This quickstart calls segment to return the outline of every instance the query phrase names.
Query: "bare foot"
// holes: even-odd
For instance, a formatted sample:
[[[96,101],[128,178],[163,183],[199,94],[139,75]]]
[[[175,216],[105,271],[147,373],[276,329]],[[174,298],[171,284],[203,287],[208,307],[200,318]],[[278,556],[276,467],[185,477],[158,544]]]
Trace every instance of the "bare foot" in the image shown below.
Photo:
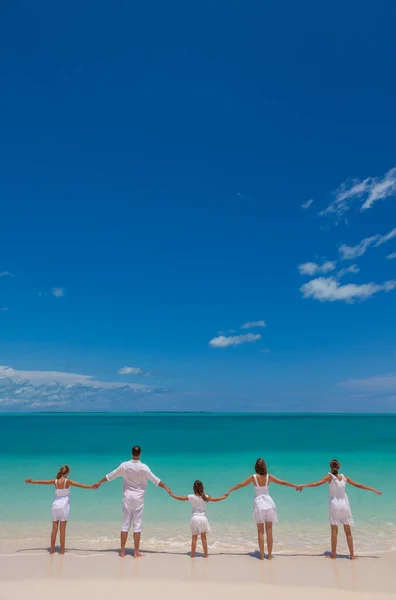
[[[195,558],[195,553],[191,553],[191,558]]]
[[[55,553],[55,548],[51,548],[50,551],[50,555],[54,555]]]
[[[264,555],[260,555],[259,560],[264,560],[265,558],[265,556]]]
[[[204,554],[204,558],[208,558],[208,554]]]
[[[135,551],[134,554],[134,558],[140,558],[144,556],[139,552],[141,551]]]
[[[119,556],[122,558],[126,557],[125,556],[125,551],[120,551]]]
[[[350,555],[350,559],[352,560],[356,560],[358,558],[354,555]]]
[[[331,555],[326,555],[326,558],[331,559],[336,559],[337,557],[337,555],[335,554],[329,554]]]

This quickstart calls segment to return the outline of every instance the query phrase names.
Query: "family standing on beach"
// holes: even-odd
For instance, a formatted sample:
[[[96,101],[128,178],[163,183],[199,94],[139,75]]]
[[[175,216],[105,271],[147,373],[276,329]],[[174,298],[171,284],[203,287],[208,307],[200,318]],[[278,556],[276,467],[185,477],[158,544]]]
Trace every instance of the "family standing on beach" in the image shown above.
[[[379,495],[383,494],[374,488],[357,483],[339,473],[340,463],[336,460],[330,461],[330,472],[320,481],[300,485],[281,480],[268,473],[265,461],[260,457],[255,463],[255,473],[242,482],[229,489],[223,496],[214,498],[205,494],[203,483],[198,480],[193,483],[193,493],[185,496],[177,496],[157,477],[152,473],[148,466],[140,461],[141,449],[138,445],[132,448],[132,459],[121,464],[97,483],[92,485],[84,485],[67,478],[71,469],[65,465],[59,471],[55,480],[38,480],[26,479],[25,483],[55,485],[55,496],[52,507],[52,516],[53,522],[50,552],[54,554],[57,534],[60,527],[60,551],[62,555],[65,551],[65,535],[70,506],[70,490],[72,486],[88,489],[98,489],[102,484],[119,477],[123,477],[123,518],[121,530],[121,545],[120,556],[124,557],[128,534],[132,526],[134,541],[134,557],[140,557],[140,540],[143,516],[145,491],[149,480],[157,486],[165,489],[172,498],[181,501],[190,501],[192,508],[192,517],[190,523],[192,536],[191,547],[191,557],[195,557],[198,536],[201,536],[204,556],[208,557],[207,534],[211,529],[206,515],[206,506],[208,502],[219,502],[226,499],[232,492],[252,484],[254,488],[253,517],[257,526],[260,559],[264,560],[264,530],[267,537],[267,559],[272,559],[273,538],[272,524],[278,522],[276,506],[269,492],[269,483],[291,487],[298,491],[308,487],[316,487],[329,483],[329,518],[331,529],[331,558],[336,559],[338,526],[343,524],[351,559],[355,559],[351,527],[354,523],[346,490],[347,483],[364,490],[372,491]]]

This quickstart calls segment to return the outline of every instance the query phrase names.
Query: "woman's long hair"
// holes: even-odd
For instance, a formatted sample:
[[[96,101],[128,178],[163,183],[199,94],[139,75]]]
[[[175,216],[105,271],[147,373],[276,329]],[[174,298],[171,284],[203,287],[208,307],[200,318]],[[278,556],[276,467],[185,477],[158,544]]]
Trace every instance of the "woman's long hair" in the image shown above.
[[[196,480],[193,485],[193,488],[194,494],[200,497],[206,502],[208,501],[207,498],[206,494],[204,492],[204,488],[203,484],[200,480]]]
[[[330,466],[330,470],[333,475],[337,476],[340,468],[341,466],[338,460],[334,459],[332,461],[331,459],[329,466]]]
[[[61,466],[57,474],[56,479],[61,479],[59,478],[64,477],[69,474],[70,470],[69,466],[68,465],[64,465],[62,466]]]
[[[268,473],[267,466],[265,460],[261,458],[258,458],[255,465],[255,470],[257,474],[264,476],[266,476]]]

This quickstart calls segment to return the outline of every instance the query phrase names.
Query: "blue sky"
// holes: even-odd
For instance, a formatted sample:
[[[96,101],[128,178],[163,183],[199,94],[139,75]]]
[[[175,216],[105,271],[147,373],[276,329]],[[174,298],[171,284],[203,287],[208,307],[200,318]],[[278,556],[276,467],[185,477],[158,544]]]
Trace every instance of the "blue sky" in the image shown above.
[[[313,2],[246,3],[233,1],[201,2],[199,7],[185,2],[122,3],[96,2],[31,4],[23,0],[0,8],[1,137],[0,142],[0,411],[109,410],[389,411],[396,411],[396,209],[396,139],[394,5],[374,7],[355,1],[329,7]]]

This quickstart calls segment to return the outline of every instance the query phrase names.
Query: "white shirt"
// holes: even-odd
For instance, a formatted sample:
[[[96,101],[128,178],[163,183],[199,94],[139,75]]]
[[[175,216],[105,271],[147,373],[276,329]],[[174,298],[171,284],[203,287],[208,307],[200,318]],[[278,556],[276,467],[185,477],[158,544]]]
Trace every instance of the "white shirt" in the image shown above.
[[[191,494],[187,496],[189,500],[192,505],[192,512],[193,516],[195,515],[204,516],[206,513],[206,504],[207,504],[203,499],[202,497],[196,496],[195,494]]]
[[[160,479],[153,474],[147,465],[138,460],[131,460],[119,464],[121,465],[106,476],[107,481],[111,481],[118,477],[123,477],[123,507],[133,509],[141,508],[144,503],[144,498],[148,480],[152,481],[155,485],[159,486]]]

